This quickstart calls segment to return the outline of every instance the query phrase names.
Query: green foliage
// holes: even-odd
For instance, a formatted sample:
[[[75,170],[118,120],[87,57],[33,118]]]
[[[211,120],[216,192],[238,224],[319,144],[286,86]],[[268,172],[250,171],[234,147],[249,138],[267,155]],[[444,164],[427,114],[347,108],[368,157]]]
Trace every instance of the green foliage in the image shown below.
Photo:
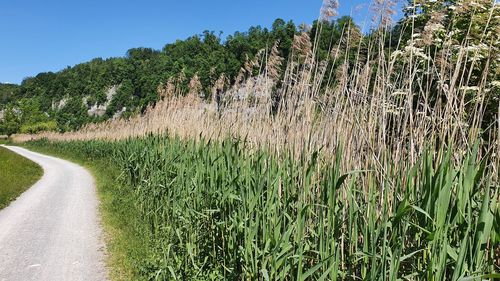
[[[21,121],[18,115],[14,109],[15,108],[9,107],[4,111],[4,113],[3,120],[0,120],[0,134],[4,134],[10,136],[15,133],[19,131],[21,125]]]
[[[325,60],[332,57],[330,53],[332,49],[336,48],[340,45],[340,51],[344,53],[345,56],[351,55],[351,57],[347,57],[347,61],[351,62],[355,61],[355,56],[359,46],[358,46],[361,35],[361,31],[352,18],[348,16],[343,16],[332,22],[323,22],[315,21],[310,32],[311,36],[311,41],[314,42],[318,39],[318,44],[317,59],[320,61]],[[347,42],[340,42],[341,38],[347,38],[348,36],[351,40],[348,47]],[[337,59],[338,61],[342,61],[342,59]]]
[[[127,79],[120,85],[115,96],[114,96],[107,108],[106,113],[109,117],[113,117],[114,114],[126,107],[129,110],[133,110],[134,94],[134,88],[131,80]]]
[[[20,86],[13,84],[4,84],[0,83],[0,110],[2,109],[9,103],[16,99],[19,94],[20,90]]]
[[[20,128],[20,133],[27,134],[35,134],[41,132],[45,132],[56,131],[58,130],[58,126],[56,122],[54,121],[48,121],[46,122],[41,122],[30,124],[22,125]]]
[[[90,120],[87,111],[87,107],[83,103],[81,99],[77,98],[70,98],[66,103],[61,109],[56,112],[54,117],[57,122],[59,128],[63,131],[68,131],[78,129]]]
[[[491,188],[492,170],[486,165],[487,159],[478,160],[476,151],[470,151],[468,159],[453,165],[450,151],[439,154],[444,156],[436,162],[432,153],[424,153],[420,161],[408,172],[403,172],[395,162],[388,178],[366,171],[341,172],[338,165],[341,155],[340,150],[335,161],[324,159],[317,153],[302,156],[294,161],[290,155],[279,158],[262,151],[248,152],[243,143],[230,139],[221,143],[185,141],[164,136],[151,136],[146,138],[111,143],[99,141],[54,143],[42,142],[30,144],[41,147],[52,147],[71,155],[81,155],[83,159],[107,159],[121,171],[118,188],[113,191],[115,197],[132,203],[134,218],[124,217],[126,221],[134,221],[135,235],[139,235],[144,252],[131,254],[135,280],[414,280],[458,280],[465,277],[476,277],[496,271],[490,250],[500,247],[497,240],[498,190]]]
[[[23,98],[14,103],[11,103],[4,111],[3,120],[0,120],[0,134],[11,135],[17,133],[37,133],[43,131],[54,131],[58,130],[58,126],[56,122],[50,119],[48,114],[42,111],[38,99],[34,98],[33,99]]]
[[[16,109],[18,112],[21,124],[32,124],[41,122],[45,122],[49,119],[46,113],[41,110],[40,103],[38,99],[28,99],[23,99],[17,100]]]

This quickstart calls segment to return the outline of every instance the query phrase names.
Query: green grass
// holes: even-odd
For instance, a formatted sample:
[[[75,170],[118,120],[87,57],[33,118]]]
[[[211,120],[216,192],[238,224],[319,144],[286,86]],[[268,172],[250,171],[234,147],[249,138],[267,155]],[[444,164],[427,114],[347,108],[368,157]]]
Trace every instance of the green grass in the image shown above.
[[[102,212],[110,242],[110,262],[115,280],[459,280],[464,277],[484,277],[500,269],[494,262],[492,250],[500,247],[500,215],[497,202],[498,190],[492,182],[494,173],[489,166],[487,157],[479,160],[475,151],[469,151],[469,157],[458,164],[451,160],[451,151],[444,151],[437,162],[431,153],[424,152],[419,162],[409,171],[404,171],[395,163],[389,177],[379,177],[374,170],[343,173],[338,167],[341,153],[334,159],[322,158],[319,154],[276,157],[263,151],[248,152],[243,143],[231,140],[220,143],[185,141],[165,136],[152,136],[113,143],[100,141],[53,143],[42,141],[29,144],[37,150],[70,158],[91,168],[98,181]]]
[[[5,207],[16,198],[40,179],[43,174],[43,171],[41,167],[35,163],[5,148],[0,147],[0,209]]]

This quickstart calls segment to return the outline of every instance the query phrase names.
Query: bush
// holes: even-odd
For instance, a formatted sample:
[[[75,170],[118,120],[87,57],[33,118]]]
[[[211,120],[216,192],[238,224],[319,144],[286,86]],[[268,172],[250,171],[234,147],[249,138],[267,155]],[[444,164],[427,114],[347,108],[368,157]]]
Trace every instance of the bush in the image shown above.
[[[38,123],[22,125],[20,129],[20,132],[24,134],[35,134],[41,132],[57,131],[58,127],[56,122],[54,121],[48,121],[46,122],[38,122]]]

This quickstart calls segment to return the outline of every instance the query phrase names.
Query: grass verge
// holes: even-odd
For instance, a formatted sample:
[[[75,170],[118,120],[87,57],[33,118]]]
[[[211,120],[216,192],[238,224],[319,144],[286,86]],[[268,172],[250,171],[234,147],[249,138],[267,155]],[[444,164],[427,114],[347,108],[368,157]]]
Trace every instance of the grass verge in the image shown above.
[[[43,171],[41,167],[35,163],[3,147],[0,147],[0,209],[2,209],[40,179],[43,174]]]
[[[76,151],[64,150],[54,144],[26,143],[23,146],[31,150],[41,153],[61,158],[78,164],[89,170],[95,179],[100,203],[100,215],[105,234],[105,238],[107,246],[107,260],[106,262],[111,280],[134,280],[134,260],[143,254],[143,242],[136,233],[138,223],[134,219],[138,217],[135,213],[135,209],[130,199],[131,197],[124,194],[125,190],[121,188],[117,180],[120,175],[119,169],[115,166],[107,155],[102,155],[98,157],[84,150]]]

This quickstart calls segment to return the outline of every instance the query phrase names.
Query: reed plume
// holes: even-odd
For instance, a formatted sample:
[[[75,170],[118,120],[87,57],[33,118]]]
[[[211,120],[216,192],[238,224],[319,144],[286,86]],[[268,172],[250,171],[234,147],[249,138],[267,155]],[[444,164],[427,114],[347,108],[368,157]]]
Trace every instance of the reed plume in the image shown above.
[[[337,0],[324,0],[320,12],[320,20],[325,21],[330,21],[331,18],[336,16],[338,15],[339,1]]]

